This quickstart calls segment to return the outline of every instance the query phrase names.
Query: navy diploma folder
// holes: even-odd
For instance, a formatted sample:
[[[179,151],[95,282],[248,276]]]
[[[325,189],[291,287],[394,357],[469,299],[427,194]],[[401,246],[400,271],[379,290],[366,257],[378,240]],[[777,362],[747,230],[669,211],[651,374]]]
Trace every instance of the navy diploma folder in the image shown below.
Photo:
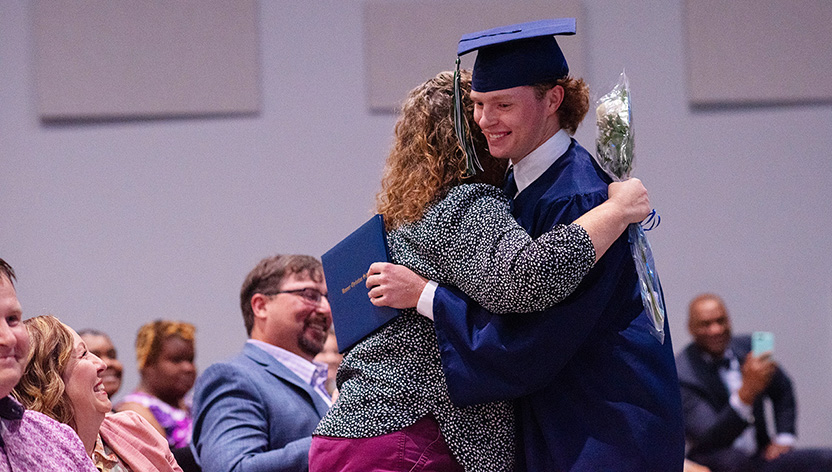
[[[389,262],[389,255],[384,224],[382,215],[377,214],[323,255],[321,259],[325,275],[328,295],[339,352],[343,352],[397,316],[400,311],[389,307],[377,307],[370,302],[366,285],[366,279],[369,266],[375,262]]]

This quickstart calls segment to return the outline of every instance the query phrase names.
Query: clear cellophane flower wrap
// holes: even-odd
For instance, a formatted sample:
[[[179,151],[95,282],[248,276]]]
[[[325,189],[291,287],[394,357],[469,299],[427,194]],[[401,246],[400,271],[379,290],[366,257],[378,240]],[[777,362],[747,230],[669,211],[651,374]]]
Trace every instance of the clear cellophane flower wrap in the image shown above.
[[[629,84],[626,75],[622,72],[616,85],[611,91],[596,101],[596,112],[597,134],[595,158],[598,163],[613,180],[622,181],[630,177],[634,160],[634,139]],[[643,224],[652,224],[655,213],[651,213],[647,220],[640,224],[631,224],[628,228],[628,235],[631,251],[639,278],[641,296],[645,310],[650,319],[651,332],[662,344],[665,336],[664,324],[666,311],[660,282],[655,266],[651,248],[644,231]]]

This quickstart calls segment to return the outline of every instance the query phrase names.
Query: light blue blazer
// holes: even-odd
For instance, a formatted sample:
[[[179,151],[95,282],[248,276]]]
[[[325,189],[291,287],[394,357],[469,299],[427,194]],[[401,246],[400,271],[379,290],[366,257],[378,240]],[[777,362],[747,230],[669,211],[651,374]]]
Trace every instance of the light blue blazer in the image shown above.
[[[194,427],[191,447],[198,462],[204,472],[250,472],[307,471],[311,434],[328,409],[325,401],[312,388],[271,355],[247,342],[241,353],[228,361],[212,364],[196,381],[193,408]]]

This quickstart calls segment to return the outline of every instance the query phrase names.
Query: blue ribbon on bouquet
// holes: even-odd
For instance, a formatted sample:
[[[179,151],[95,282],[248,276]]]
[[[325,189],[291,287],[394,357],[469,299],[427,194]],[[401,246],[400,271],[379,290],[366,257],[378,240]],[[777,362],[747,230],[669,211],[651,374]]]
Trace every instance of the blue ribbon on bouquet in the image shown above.
[[[643,220],[640,224],[644,231],[649,231],[656,228],[660,225],[661,221],[661,217],[660,216],[655,209],[652,209],[648,216]]]
[[[657,212],[653,209],[646,219],[639,224],[631,224],[628,229],[628,234],[631,251],[638,276],[640,293],[645,311],[651,322],[651,333],[662,345],[665,337],[664,327],[666,314],[666,310],[660,281],[656,270],[651,248],[644,232],[656,228],[660,223],[661,219]]]

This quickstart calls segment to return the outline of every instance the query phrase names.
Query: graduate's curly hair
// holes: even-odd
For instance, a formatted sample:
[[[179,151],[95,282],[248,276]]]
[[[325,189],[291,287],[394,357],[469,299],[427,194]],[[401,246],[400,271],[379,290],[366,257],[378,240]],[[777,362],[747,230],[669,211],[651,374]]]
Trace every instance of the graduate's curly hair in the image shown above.
[[[473,104],[470,99],[471,75],[468,70],[460,70],[460,81],[464,112],[479,160],[485,170],[470,178],[465,178],[466,158],[455,133],[453,114],[453,72],[446,71],[411,90],[402,106],[400,117],[394,128],[395,142],[386,162],[381,189],[376,198],[376,211],[383,215],[388,230],[419,220],[428,206],[446,196],[451,187],[464,182],[483,182],[498,186],[503,180],[506,162],[491,157],[487,151],[485,138],[473,119]]]
[[[36,411],[75,428],[74,410],[67,394],[63,377],[73,353],[74,341],[71,330],[54,316],[44,315],[25,320],[24,324],[30,337],[30,347],[27,358],[27,366],[22,377],[12,393],[17,400],[28,409]]]
[[[569,76],[555,81],[536,84],[533,86],[535,90],[538,99],[542,99],[547,91],[557,85],[563,87],[564,91],[564,98],[557,112],[560,127],[573,136],[578,127],[585,117],[589,109],[589,88],[583,79]]]
[[[195,326],[185,322],[162,320],[157,320],[144,325],[138,331],[135,345],[136,351],[137,364],[140,371],[146,366],[152,366],[157,362],[162,350],[163,344],[166,339],[175,336],[179,337],[185,341],[194,343]]]

